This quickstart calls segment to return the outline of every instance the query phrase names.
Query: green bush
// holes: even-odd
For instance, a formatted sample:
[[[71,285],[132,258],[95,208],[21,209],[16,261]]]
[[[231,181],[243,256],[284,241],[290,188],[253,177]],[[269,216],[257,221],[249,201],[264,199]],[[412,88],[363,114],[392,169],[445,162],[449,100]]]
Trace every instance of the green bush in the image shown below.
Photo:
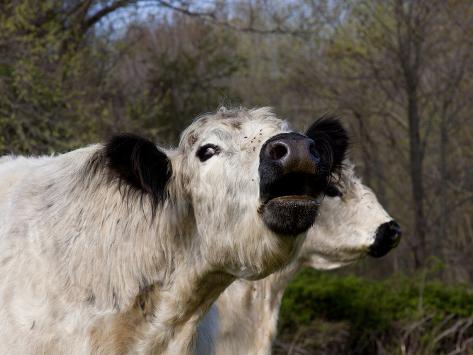
[[[407,334],[406,328],[411,329],[413,324],[421,322],[423,329],[420,336],[424,337],[433,332],[441,333],[442,328],[451,325],[447,320],[457,320],[473,316],[473,293],[465,286],[448,287],[436,281],[424,282],[425,276],[411,277],[397,276],[381,281],[372,281],[352,276],[344,276],[311,270],[303,270],[288,288],[283,299],[280,320],[280,329],[282,336],[287,338],[292,333],[307,329],[317,322],[323,321],[335,324],[345,323],[349,325],[350,333],[348,348],[356,354],[374,350],[376,340],[382,339],[382,343],[397,344],[402,334]]]

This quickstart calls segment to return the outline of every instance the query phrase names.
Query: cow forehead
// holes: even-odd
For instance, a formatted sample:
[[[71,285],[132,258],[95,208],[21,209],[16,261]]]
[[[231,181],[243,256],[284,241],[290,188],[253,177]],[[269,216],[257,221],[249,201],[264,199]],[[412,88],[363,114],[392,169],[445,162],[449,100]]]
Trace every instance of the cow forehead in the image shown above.
[[[377,200],[375,195],[371,189],[367,186],[363,184],[361,180],[355,173],[354,168],[354,164],[347,160],[344,163],[344,168],[341,175],[339,187],[343,194],[345,199],[365,200],[366,203],[369,200]]]
[[[184,149],[191,149],[198,141],[202,141],[211,137],[224,141],[246,138],[250,135],[258,134],[266,136],[289,130],[287,123],[277,118],[268,107],[250,110],[244,109],[221,109],[214,114],[206,114],[196,119],[183,133],[180,140],[180,147]]]
[[[343,168],[340,175],[334,178],[332,182],[342,193],[342,203],[340,206],[348,208],[349,204],[351,206],[355,204],[359,207],[366,205],[379,204],[375,194],[368,186],[364,185],[360,177],[357,176],[355,172],[354,165],[350,160],[346,159],[343,163]]]
[[[371,191],[367,186],[363,185],[361,180],[356,174],[354,165],[349,159],[345,159],[343,163],[343,168],[339,175],[335,176],[332,180],[332,183],[344,194],[344,198],[351,197],[356,197],[366,191]]]

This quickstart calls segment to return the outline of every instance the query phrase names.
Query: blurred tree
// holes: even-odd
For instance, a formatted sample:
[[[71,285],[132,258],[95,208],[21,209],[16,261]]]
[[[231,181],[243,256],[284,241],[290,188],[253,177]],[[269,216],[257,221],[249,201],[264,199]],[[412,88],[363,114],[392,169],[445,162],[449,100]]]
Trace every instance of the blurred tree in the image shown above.
[[[179,13],[167,18],[163,18],[150,25],[132,25],[125,35],[116,45],[130,48],[118,63],[113,85],[123,88],[125,108],[121,110],[121,115],[127,115],[132,129],[137,129],[136,122],[143,129],[159,135],[169,143],[176,142],[179,132],[197,115],[207,111],[215,110],[218,105],[225,102],[238,100],[237,95],[228,88],[234,74],[245,66],[244,60],[235,50],[237,39],[234,33],[224,31]]]
[[[130,24],[124,35],[111,38],[105,27],[96,31],[95,25],[114,11],[139,2],[133,1],[76,1],[48,0],[40,2],[29,0],[19,0],[0,5],[0,91],[0,128],[3,133],[0,142],[0,153],[10,152],[35,154],[65,150],[87,142],[97,141],[103,136],[119,130],[134,130],[154,136],[161,134],[169,142],[175,142],[179,130],[193,117],[204,110],[212,110],[232,95],[225,87],[230,77],[244,62],[233,49],[237,37],[227,31],[222,31],[184,15],[170,16],[164,12],[156,23]],[[160,9],[183,2],[154,1],[155,6]]]
[[[300,56],[299,65],[290,66],[289,76],[296,95],[311,95],[321,108],[336,108],[352,118],[351,127],[359,138],[357,155],[363,162],[365,177],[376,189],[383,203],[397,214],[408,231],[407,245],[413,253],[416,267],[424,266],[430,254],[442,258],[452,209],[457,213],[471,201],[471,194],[461,172],[467,169],[460,154],[446,159],[450,134],[461,140],[466,122],[472,122],[467,107],[471,107],[471,82],[473,71],[471,56],[473,52],[471,10],[466,1],[409,1],[393,0],[380,3],[371,1],[354,1],[346,12],[339,12],[339,16],[345,18],[327,39],[318,42],[317,50]],[[463,190],[463,196],[457,195],[450,186],[452,177]],[[448,160],[457,159],[459,164],[450,165]],[[407,188],[405,181],[410,181],[410,192]]]
[[[94,94],[95,88],[99,87],[103,78],[104,60],[99,48],[84,43],[80,45],[73,24],[75,18],[71,15],[67,15],[62,2],[54,0],[40,1],[22,0],[0,4],[0,128],[3,133],[0,143],[0,152],[4,153],[8,152],[36,154],[67,149],[90,139],[95,130],[89,118],[97,114],[97,103],[88,101]]]

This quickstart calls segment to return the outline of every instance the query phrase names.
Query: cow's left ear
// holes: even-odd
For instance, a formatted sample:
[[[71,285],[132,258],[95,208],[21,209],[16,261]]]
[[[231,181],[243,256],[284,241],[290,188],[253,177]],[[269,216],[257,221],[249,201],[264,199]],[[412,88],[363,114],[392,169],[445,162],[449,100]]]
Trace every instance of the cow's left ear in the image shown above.
[[[159,203],[163,201],[165,197],[166,186],[172,174],[172,168],[170,160],[164,152],[158,149],[154,143],[142,137],[131,134],[121,134],[113,137],[109,140],[104,149],[107,162],[109,169],[121,179],[125,183],[134,188],[151,195],[155,203]]]
[[[340,168],[345,157],[349,143],[349,138],[347,132],[341,123],[338,118],[324,116],[315,121],[307,130],[306,135],[310,138],[314,140],[315,144],[318,149],[320,154],[325,155],[325,158],[332,162],[332,169],[336,170]],[[327,151],[327,147],[331,150],[331,154]]]

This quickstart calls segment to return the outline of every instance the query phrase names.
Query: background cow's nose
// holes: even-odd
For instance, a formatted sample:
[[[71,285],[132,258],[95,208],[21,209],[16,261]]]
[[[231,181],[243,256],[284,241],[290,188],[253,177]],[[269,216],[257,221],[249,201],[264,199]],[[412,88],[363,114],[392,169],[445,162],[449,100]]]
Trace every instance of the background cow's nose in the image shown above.
[[[379,226],[376,232],[376,236],[374,242],[370,247],[368,254],[375,257],[381,257],[388,253],[392,249],[398,245],[401,238],[401,229],[399,224],[396,221],[392,220],[389,222],[387,222]]]
[[[315,149],[315,144],[312,139],[296,133],[283,133],[271,138],[265,145],[263,149],[263,157],[276,163],[282,167],[285,172],[293,172],[316,173],[318,164],[320,163],[320,158]]]

